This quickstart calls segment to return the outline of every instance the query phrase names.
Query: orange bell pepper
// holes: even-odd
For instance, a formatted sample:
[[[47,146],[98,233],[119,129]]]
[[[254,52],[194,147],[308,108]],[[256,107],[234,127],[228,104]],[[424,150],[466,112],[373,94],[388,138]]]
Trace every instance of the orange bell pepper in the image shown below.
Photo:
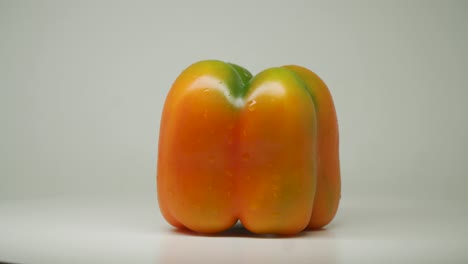
[[[336,214],[340,197],[340,178],[337,119],[331,94],[322,80],[312,72],[302,67],[292,65],[267,69],[253,77],[247,70],[237,65],[213,60],[196,62],[183,71],[175,81],[166,99],[161,120],[157,172],[157,193],[161,213],[170,224],[180,228],[184,227],[200,233],[213,233],[227,230],[239,220],[245,228],[254,233],[289,235],[295,234],[305,229],[318,229],[328,224]]]

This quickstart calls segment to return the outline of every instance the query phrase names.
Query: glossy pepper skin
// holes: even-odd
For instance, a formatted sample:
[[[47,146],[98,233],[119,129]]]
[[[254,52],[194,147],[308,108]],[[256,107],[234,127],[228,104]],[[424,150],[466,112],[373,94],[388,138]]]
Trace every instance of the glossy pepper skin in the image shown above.
[[[260,234],[292,235],[307,229],[318,229],[329,223],[336,214],[340,197],[340,174],[338,148],[338,130],[335,110],[329,90],[320,78],[312,72],[302,67],[291,65],[264,70],[254,77],[245,69],[237,65],[214,60],[207,60],[193,64],[183,71],[175,81],[166,99],[161,120],[157,172],[157,191],[160,210],[165,219],[172,225],[180,228],[184,227],[200,233],[215,233],[229,229],[239,220],[248,231]]]

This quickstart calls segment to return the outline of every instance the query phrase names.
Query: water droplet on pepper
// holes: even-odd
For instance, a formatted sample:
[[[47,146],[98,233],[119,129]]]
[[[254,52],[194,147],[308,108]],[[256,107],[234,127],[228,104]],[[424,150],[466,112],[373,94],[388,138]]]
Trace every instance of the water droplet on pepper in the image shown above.
[[[249,111],[254,111],[256,106],[255,107],[256,103],[256,100],[251,100],[250,102],[249,100],[248,106],[249,107],[247,107]]]

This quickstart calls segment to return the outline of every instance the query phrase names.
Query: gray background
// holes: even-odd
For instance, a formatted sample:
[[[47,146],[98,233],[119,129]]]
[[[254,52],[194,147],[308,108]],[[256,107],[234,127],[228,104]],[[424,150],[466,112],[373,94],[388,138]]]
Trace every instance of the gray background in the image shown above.
[[[64,194],[154,194],[159,122],[164,99],[173,81],[186,66],[200,59],[218,59],[237,63],[256,73],[268,67],[290,64],[302,65],[318,73],[328,85],[334,97],[340,125],[343,198],[359,194],[464,199],[467,165],[466,115],[468,54],[468,5],[466,1],[355,1],[332,2],[294,1],[201,1],[94,2],[76,1],[0,1],[0,163],[0,199]]]
[[[467,263],[468,249],[466,245],[468,214],[466,187],[468,183],[467,139],[468,1],[205,1],[0,1],[0,261],[27,263],[392,263]],[[243,65],[254,73],[269,67],[291,64],[304,65],[319,74],[328,85],[334,97],[340,126],[342,185],[342,199],[337,216],[324,231],[302,233],[291,239],[259,238],[238,227],[212,238],[172,229],[162,218],[157,207],[155,181],[159,124],[165,96],[178,74],[191,63],[203,59],[219,59]]]

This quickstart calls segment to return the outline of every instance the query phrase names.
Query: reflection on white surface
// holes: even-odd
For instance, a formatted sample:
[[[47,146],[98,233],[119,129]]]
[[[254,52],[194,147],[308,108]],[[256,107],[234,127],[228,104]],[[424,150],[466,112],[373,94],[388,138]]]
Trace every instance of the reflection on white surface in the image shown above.
[[[326,231],[310,232],[305,232],[296,237],[287,237],[259,236],[252,234],[239,225],[232,229],[219,235],[206,237],[189,231],[181,231],[175,230],[162,237],[160,263],[186,263],[196,260],[202,263],[337,263],[338,252],[336,246],[336,241],[331,237],[331,233]]]
[[[393,263],[397,262],[412,263],[439,262],[447,263],[460,262],[468,259],[465,242],[468,232],[465,227],[467,212],[452,202],[434,201],[418,201],[369,198],[344,200],[335,221],[325,230],[303,233],[294,237],[257,236],[239,226],[218,235],[206,236],[172,228],[161,218],[154,198],[133,199],[104,197],[90,198],[63,197],[53,199],[0,201],[0,261],[19,263],[370,263]]]

